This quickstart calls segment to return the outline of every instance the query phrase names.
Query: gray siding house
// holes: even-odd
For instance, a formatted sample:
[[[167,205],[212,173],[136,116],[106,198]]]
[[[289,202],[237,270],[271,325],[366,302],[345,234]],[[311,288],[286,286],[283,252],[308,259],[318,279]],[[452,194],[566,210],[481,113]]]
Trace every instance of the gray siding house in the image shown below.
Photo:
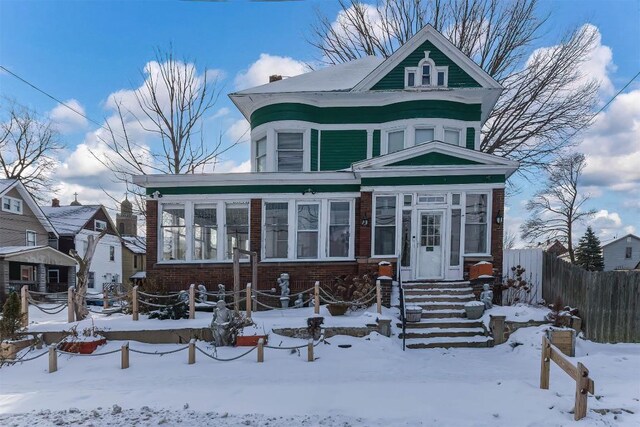
[[[604,261],[604,271],[619,270],[631,270],[639,268],[640,258],[640,237],[629,234],[612,241],[602,246]]]

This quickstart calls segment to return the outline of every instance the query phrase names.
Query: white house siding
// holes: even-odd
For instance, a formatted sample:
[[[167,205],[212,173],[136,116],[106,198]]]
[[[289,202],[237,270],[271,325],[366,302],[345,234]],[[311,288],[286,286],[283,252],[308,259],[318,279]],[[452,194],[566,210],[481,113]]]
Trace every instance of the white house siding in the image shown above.
[[[542,301],[542,271],[543,263],[542,259],[543,249],[505,249],[503,253],[503,277],[505,281],[508,278],[513,278],[514,274],[511,269],[516,266],[520,266],[526,270],[524,274],[524,279],[533,284],[536,292],[536,301]]]
[[[604,271],[619,270],[627,270],[634,269],[640,261],[640,238],[633,236],[627,236],[611,243],[603,247],[604,267]],[[625,258],[627,247],[631,247],[632,253],[630,258]]]
[[[122,248],[121,243],[118,237],[114,235],[106,234],[100,241],[96,250],[89,270],[94,273],[94,288],[97,292],[102,290],[102,284],[109,282],[122,282]],[[89,235],[97,236],[98,233],[84,229],[76,235],[75,243],[78,253],[83,257],[88,240]],[[110,261],[110,247],[114,247],[114,261]]]

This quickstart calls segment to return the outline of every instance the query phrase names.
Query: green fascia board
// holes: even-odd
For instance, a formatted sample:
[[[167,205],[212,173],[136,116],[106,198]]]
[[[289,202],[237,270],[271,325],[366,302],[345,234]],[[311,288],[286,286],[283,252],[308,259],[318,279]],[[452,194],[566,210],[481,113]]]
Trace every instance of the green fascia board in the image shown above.
[[[476,122],[481,120],[481,104],[467,104],[453,101],[435,100],[413,100],[379,106],[325,107],[320,107],[299,103],[285,103],[273,104],[257,109],[251,116],[251,125],[252,129],[262,124],[275,121],[292,120],[303,121],[320,124],[374,124],[406,119],[421,118],[442,118]]]
[[[457,157],[441,153],[434,152],[430,153],[427,153],[411,158],[387,165],[388,166],[428,166],[451,165],[477,165],[481,163],[467,159]]]
[[[480,87],[482,86],[453,61],[437,48],[431,42],[427,40],[409,55],[399,64],[392,70],[377,82],[372,88],[372,90],[400,90],[404,89],[405,79],[405,68],[412,67],[417,67],[419,62],[425,57],[424,51],[430,51],[429,58],[433,60],[436,66],[448,66],[448,88],[475,87]]]
[[[351,167],[353,163],[366,159],[367,155],[367,130],[322,130],[321,137],[320,170],[325,171],[334,170],[339,170]]]
[[[505,175],[456,175],[454,176],[417,176],[395,177],[383,177],[361,178],[361,186],[391,186],[420,185],[473,184],[496,183],[505,183]]]
[[[252,194],[275,193],[302,193],[310,189],[315,192],[330,193],[360,192],[360,184],[322,184],[318,185],[314,184],[294,185],[289,184],[285,185],[259,185],[253,184],[251,185],[204,186],[187,186],[155,187],[146,189],[146,194],[150,195],[157,191],[163,195],[179,195],[202,194]]]

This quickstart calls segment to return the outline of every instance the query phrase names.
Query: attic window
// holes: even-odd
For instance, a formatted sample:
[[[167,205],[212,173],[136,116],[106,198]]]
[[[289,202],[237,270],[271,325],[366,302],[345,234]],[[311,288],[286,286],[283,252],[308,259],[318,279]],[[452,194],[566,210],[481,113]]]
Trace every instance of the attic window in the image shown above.
[[[18,214],[23,214],[23,204],[22,200],[8,196],[4,196],[2,199],[2,211]]]
[[[94,225],[94,230],[97,231],[101,231],[107,228],[107,224],[105,221],[99,220],[95,220]]]
[[[446,87],[448,78],[448,66],[436,66],[435,62],[429,57],[429,51],[425,51],[425,57],[420,60],[416,67],[409,67],[405,68],[405,88],[421,88]],[[419,77],[416,79],[416,74]]]

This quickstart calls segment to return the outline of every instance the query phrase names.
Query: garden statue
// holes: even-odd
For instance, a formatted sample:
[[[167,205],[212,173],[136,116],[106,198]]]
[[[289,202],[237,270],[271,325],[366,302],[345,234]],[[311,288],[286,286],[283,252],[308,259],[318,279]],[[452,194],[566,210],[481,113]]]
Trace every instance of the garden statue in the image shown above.
[[[298,294],[297,298],[294,302],[295,309],[296,308],[301,308],[304,306],[303,295],[301,292],[300,294]]]
[[[225,300],[226,292],[225,287],[223,284],[219,284],[218,287],[218,299],[223,301]]]
[[[226,307],[224,300],[219,300],[216,305],[211,324],[211,328],[214,340],[215,346],[227,346],[232,344],[230,341],[230,324],[233,318],[233,312]]]
[[[282,273],[277,280],[278,285],[281,290],[281,294],[280,299],[282,308],[289,308],[289,300],[290,300],[289,296],[290,292],[289,287],[289,273]]]
[[[198,286],[198,290],[199,294],[198,297],[198,301],[201,303],[205,303],[207,300],[207,296],[206,292],[207,290],[204,284],[199,284]]]
[[[484,303],[485,309],[489,309],[492,308],[493,295],[493,291],[490,290],[490,286],[487,282],[483,286],[483,290],[480,295],[480,301]]]

